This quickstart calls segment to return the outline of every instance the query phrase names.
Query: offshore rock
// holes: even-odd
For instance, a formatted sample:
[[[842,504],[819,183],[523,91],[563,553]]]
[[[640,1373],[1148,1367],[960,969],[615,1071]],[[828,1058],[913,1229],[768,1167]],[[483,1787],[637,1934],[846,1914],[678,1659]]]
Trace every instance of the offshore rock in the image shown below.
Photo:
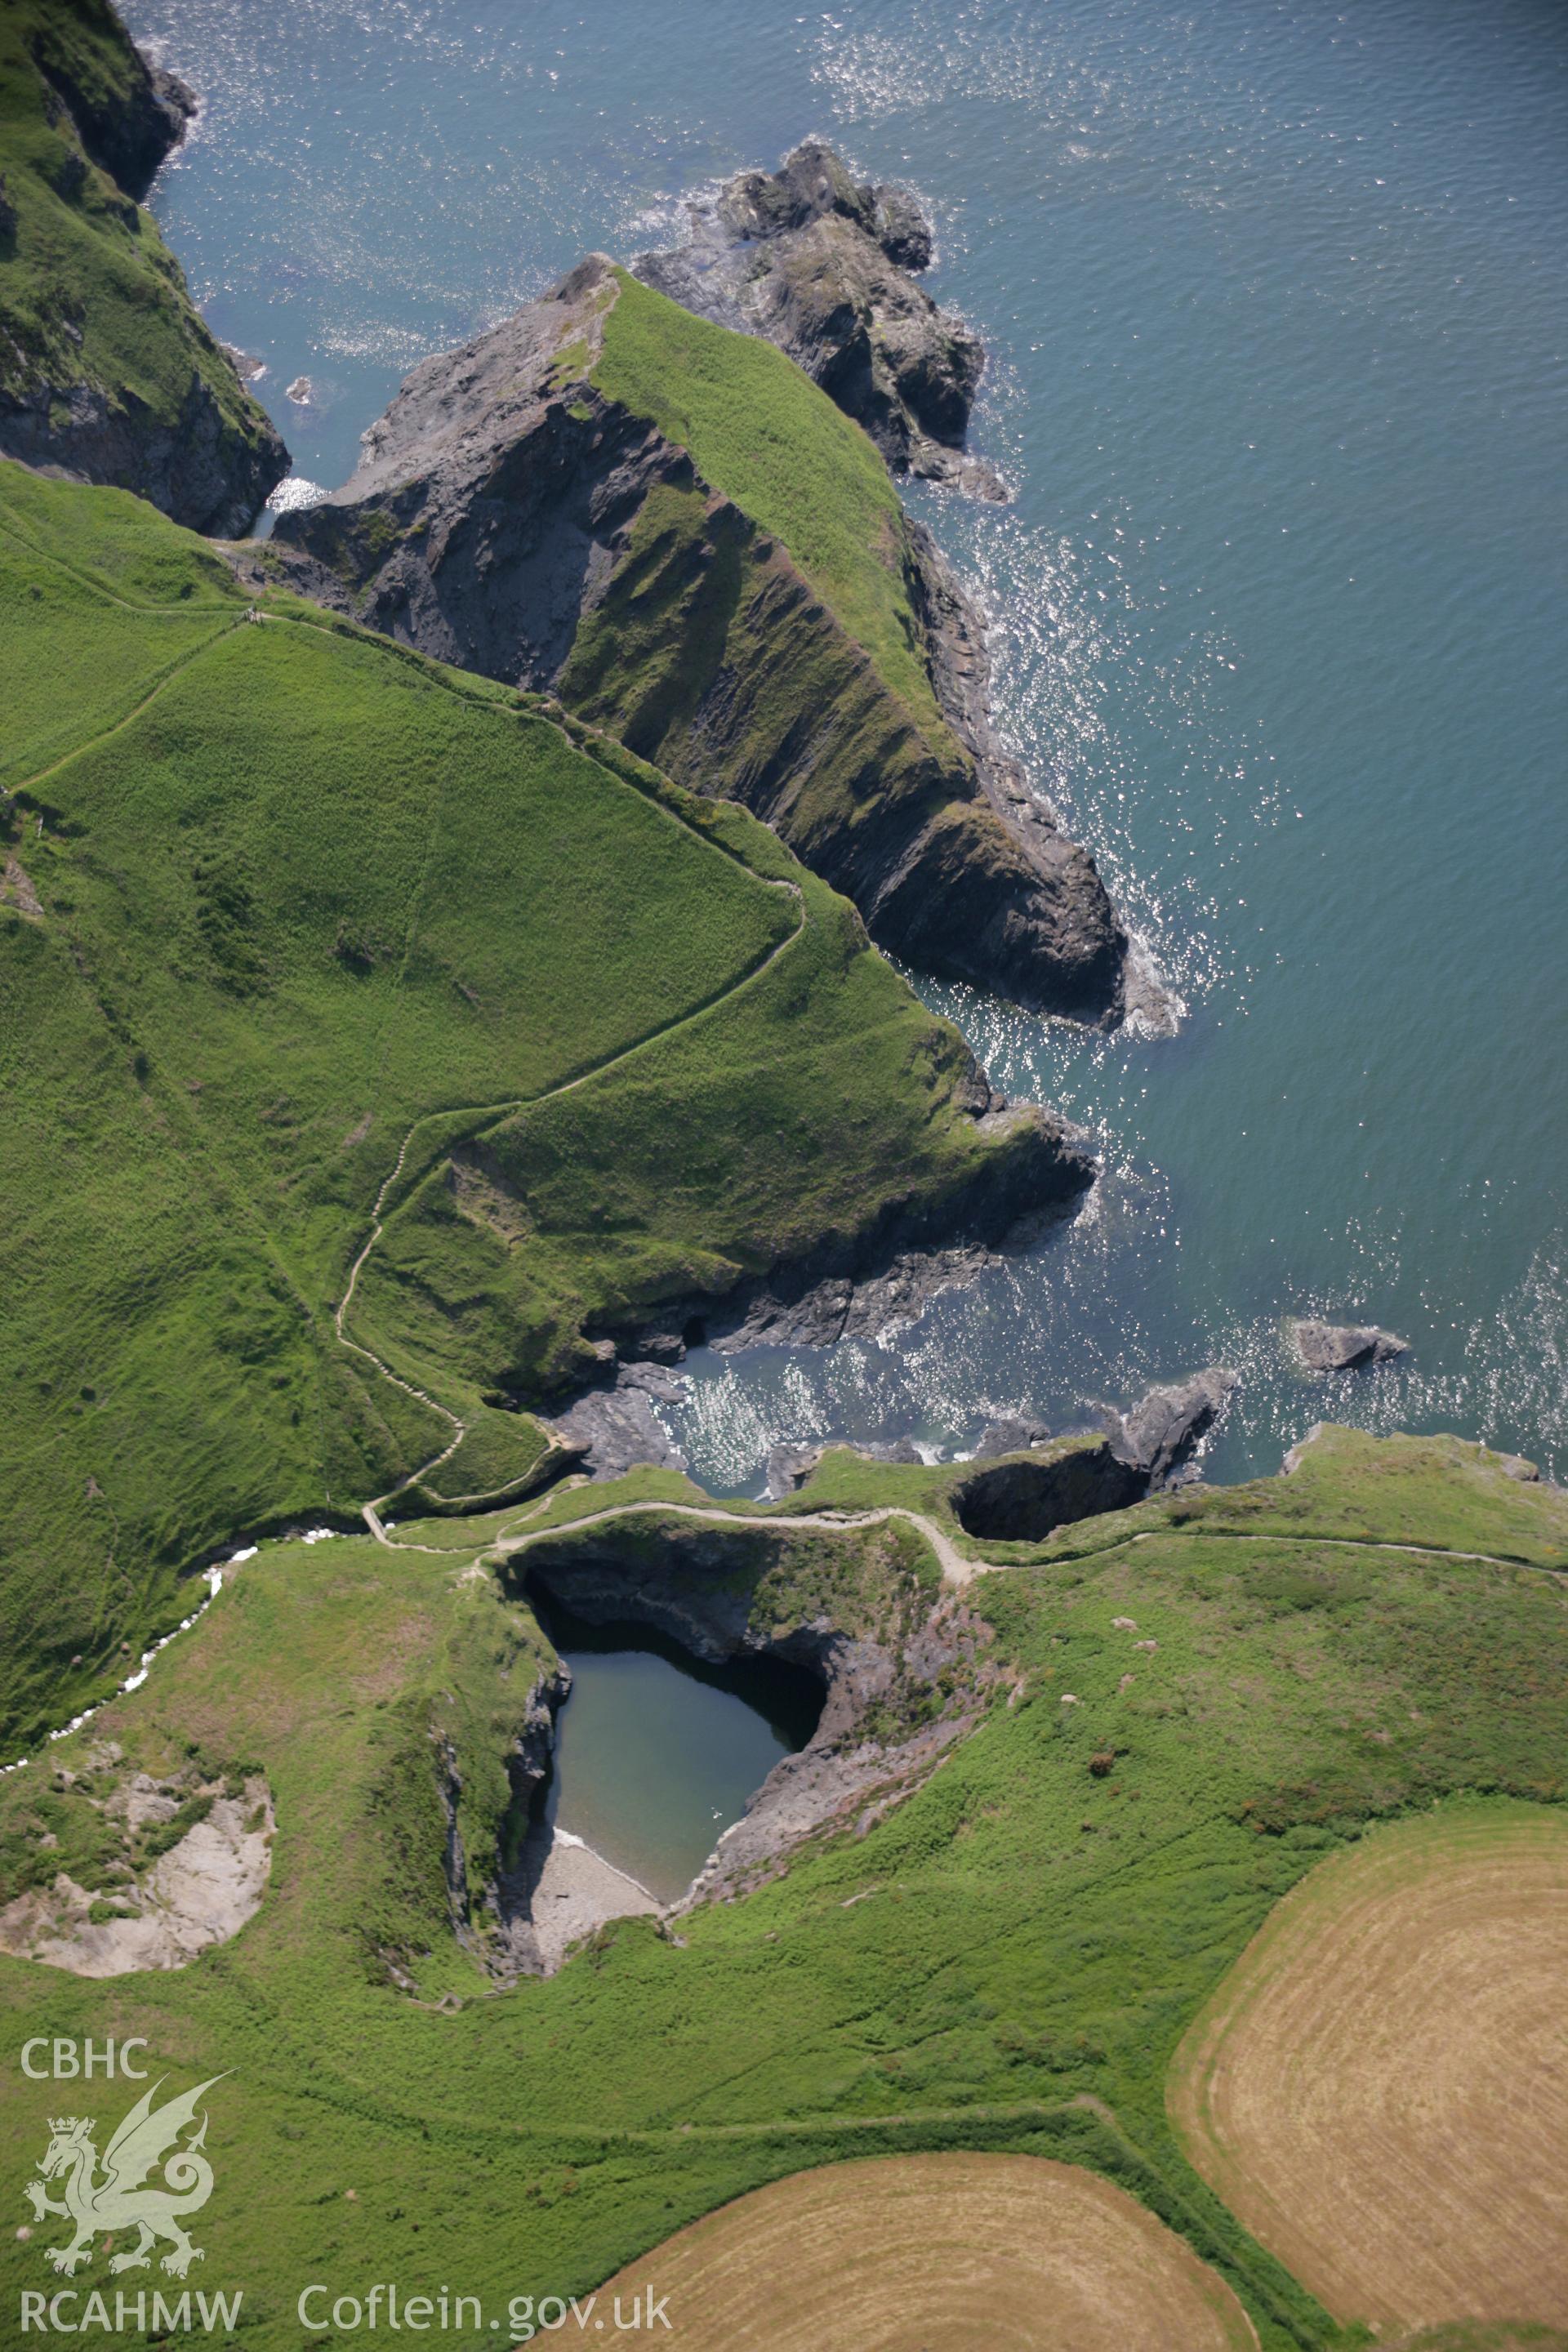
[[[1303,1364],[1310,1370],[1327,1373],[1368,1368],[1392,1360],[1408,1352],[1408,1342],[1388,1331],[1371,1326],[1336,1326],[1316,1318],[1297,1318],[1290,1327],[1294,1343]]]
[[[893,470],[956,484],[988,499],[1006,495],[994,470],[962,451],[971,409],[984,363],[984,347],[969,327],[940,309],[907,273],[930,265],[932,234],[911,194],[893,187],[858,184],[832,149],[810,141],[794,150],[775,174],[746,171],[729,181],[717,196],[689,205],[689,241],[673,251],[644,254],[634,264],[637,276],[686,307],[727,327],[765,337],[788,353],[870,436]]]

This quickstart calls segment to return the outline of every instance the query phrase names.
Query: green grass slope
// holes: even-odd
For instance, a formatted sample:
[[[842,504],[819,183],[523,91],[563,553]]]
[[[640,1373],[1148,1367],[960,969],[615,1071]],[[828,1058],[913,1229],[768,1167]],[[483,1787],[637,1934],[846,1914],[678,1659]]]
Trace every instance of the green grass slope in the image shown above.
[[[870,440],[784,353],[763,339],[731,332],[697,316],[616,268],[616,299],[605,316],[602,349],[589,378],[607,396],[656,424],[669,439],[687,447],[701,478],[782,541],[803,573],[875,663],[884,682],[921,722],[940,725],[904,569],[907,520],[885,463]]]
[[[793,361],[770,343],[700,319],[595,254],[542,298],[458,353],[415,370],[369,440],[363,467],[339,493],[287,516],[250,568],[394,635],[498,677],[554,691],[572,712],[700,793],[733,799],[763,817],[806,865],[855,904],[877,942],[921,969],[1087,1019],[1117,1018],[1124,1007],[1126,939],[1089,859],[1058,835],[1007,822],[1005,799],[940,708],[936,681],[963,660],[966,623],[901,505],[873,443]],[[600,552],[584,568],[584,532]]]
[[[69,1711],[182,1611],[175,1572],[234,1530],[307,1511],[353,1512],[475,1424],[467,1452],[434,1475],[437,1500],[517,1484],[535,1466],[537,1435],[504,1440],[479,1392],[500,1381],[531,1400],[591,1360],[583,1321],[727,1275],[830,1231],[859,1231],[912,1192],[935,1203],[1013,1161],[1020,1139],[982,1141],[953,1099],[965,1050],[870,951],[852,916],[742,812],[697,803],[611,747],[600,752],[495,685],[449,673],[278,597],[259,623],[211,553],[135,500],[0,469],[0,650],[15,688],[0,905],[0,1180],[11,1208],[3,1366],[8,1406],[0,1523],[0,1715],[6,1748]],[[384,1190],[387,1231],[361,1273],[342,1343],[333,1318]],[[493,1129],[496,1183],[452,1166]],[[435,1403],[386,1379],[363,1349],[368,1340]]]
[[[613,573],[581,620],[558,686],[567,704],[694,788],[728,793],[765,816],[803,860],[856,902],[879,941],[916,966],[1091,1016],[1117,1000],[1123,941],[1092,869],[1080,858],[1054,876],[1037,869],[978,788],[974,765],[936,704],[926,626],[933,584],[917,559],[909,521],[874,445],[794,362],[770,343],[704,321],[617,268],[592,328],[602,339],[585,383],[690,454],[691,476],[658,482],[647,494]]]
[[[204,2286],[244,2289],[245,2339],[263,2352],[297,2343],[296,2295],[313,2278],[362,2297],[374,2281],[479,2295],[484,2318],[447,2339],[474,2352],[514,2294],[583,2294],[679,2225],[772,2177],[844,2156],[945,2147],[1030,2150],[1098,2167],[1132,2189],[1222,2270],[1249,2308],[1267,2352],[1345,2341],[1186,2168],[1165,2117],[1163,2078],[1183,2032],[1276,1900],[1326,1852],[1403,1810],[1562,1801],[1568,1590],[1542,1570],[1458,1558],[1445,1548],[1460,1518],[1474,1538],[1563,1555],[1562,1497],[1524,1487],[1499,1518],[1488,1457],[1457,1447],[1435,1474],[1364,1439],[1357,1457],[1324,1453],[1317,1507],[1351,1522],[1390,1463],[1407,1552],[1375,1551],[1353,1537],[1304,1537],[1289,1480],[1237,1490],[1252,1520],[1245,1534],[1207,1533],[1144,1505],[1100,1552],[988,1573],[968,1594],[991,1625],[994,1697],[976,1729],[906,1801],[859,1834],[820,1839],[759,1893],[684,1916],[675,1941],[644,1919],[607,1929],[556,1978],[497,1993],[456,1937],[441,1865],[443,1756],[458,1760],[471,1885],[500,1830],[505,1782],[496,1768],[543,1650],[523,1609],[458,1550],[390,1553],[363,1538],[267,1547],[138,1691],[0,1790],[0,1863],[11,1885],[62,1866],[101,1885],[100,1801],[116,1775],[197,1757],[213,1770],[264,1769],[278,1805],[272,1882],[258,1917],[184,1971],[92,1982],[22,1961],[0,1961],[0,1997],[13,2049],[29,2034],[142,2034],[177,2087],[233,2069],[210,2105],[217,2190],[203,2217]],[[824,1528],[798,1539],[800,1593],[847,1613],[929,1586],[929,1557]],[[7,2116],[19,2147],[41,2152],[59,2086],[12,2078]],[[40,2284],[39,2245],[0,2237],[0,2293]],[[656,1490],[647,1477],[557,1498],[557,1520]],[[768,1619],[791,1601],[789,1556],[773,1548],[754,1606]],[[454,2015],[420,2006],[440,1990],[466,2004]],[[757,1549],[738,1538],[735,1574]]]
[[[100,0],[5,0],[0,26],[0,451],[141,490],[194,528],[237,529],[287,467],[287,452],[191,304],[183,273],[150,216],[95,159],[113,158],[148,100],[146,72],[112,10]]]

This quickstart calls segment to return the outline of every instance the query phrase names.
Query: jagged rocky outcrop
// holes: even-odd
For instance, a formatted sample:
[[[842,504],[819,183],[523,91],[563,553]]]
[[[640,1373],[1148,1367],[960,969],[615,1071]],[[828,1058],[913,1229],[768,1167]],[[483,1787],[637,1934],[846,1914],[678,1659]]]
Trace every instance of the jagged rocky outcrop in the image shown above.
[[[1238,1384],[1234,1372],[1213,1365],[1184,1382],[1152,1388],[1125,1413],[1107,1412],[1104,1438],[1052,1440],[1037,1416],[1024,1411],[988,1424],[975,1454],[976,1470],[952,1490],[952,1507],[961,1525],[973,1537],[994,1540],[1041,1540],[1061,1525],[1123,1507],[1184,1481],[1197,1446],[1217,1420]]]
[[[269,551],[241,560],[242,577],[288,578],[304,593],[435,656],[534,690],[545,690],[691,788],[743,801],[858,908],[877,942],[921,969],[1043,1009],[1108,1025],[1163,1001],[1139,966],[1090,857],[1068,839],[995,740],[985,707],[988,678],[981,624],[927,534],[894,510],[888,550],[941,719],[913,709],[779,539],[704,478],[690,450],[596,382],[608,322],[618,301],[656,299],[602,257],[593,256],[547,295],[467,346],[420,365],[363,440],[362,464],[351,481],[318,506],[281,516]]]
[[[10,265],[0,301],[0,454],[47,471],[137,492],[185,527],[225,536],[244,530],[289,466],[288,450],[192,305],[181,272],[139,202],[196,107],[194,95],[177,77],[145,62],[104,0],[19,1],[0,26],[8,92],[31,136],[24,162],[7,171],[0,199],[0,256]]]
[[[1297,1318],[1289,1328],[1300,1361],[1310,1370],[1325,1373],[1368,1368],[1398,1359],[1408,1352],[1408,1342],[1388,1331],[1371,1326],[1337,1326],[1317,1318]]]
[[[678,1377],[658,1362],[615,1362],[605,1381],[585,1391],[552,1424],[553,1434],[580,1468],[596,1482],[617,1478],[633,1467],[646,1465],[684,1472],[688,1466],[685,1456],[669,1437],[654,1409],[656,1402],[677,1402],[683,1387]]]
[[[997,1416],[984,1425],[973,1451],[973,1458],[977,1461],[991,1460],[1027,1450],[1048,1440],[1051,1433],[1047,1423],[1030,1412],[1021,1412]]]
[[[1223,1366],[1209,1366],[1183,1383],[1153,1387],[1127,1413],[1110,1416],[1111,1441],[1116,1453],[1146,1477],[1151,1492],[1176,1483],[1189,1468],[1196,1447],[1215,1423],[1238,1385],[1237,1375]]]
[[[246,530],[289,463],[286,448],[268,426],[260,448],[239,444],[209,383],[193,373],[177,411],[162,419],[134,392],[86,383],[62,386],[39,378],[19,397],[0,390],[0,454],[46,471],[136,492],[184,527],[220,537]]]
[[[728,1352],[760,1344],[830,1345],[846,1337],[872,1337],[915,1319],[933,1297],[973,1277],[1005,1250],[1022,1247],[1051,1222],[1070,1213],[1093,1180],[1097,1165],[1083,1132],[1044,1106],[1005,1104],[975,1068],[969,1108],[979,1134],[1000,1147],[977,1155],[959,1186],[938,1196],[912,1189],[859,1231],[829,1233],[811,1249],[742,1279],[721,1297],[694,1293],[661,1303],[657,1321],[641,1320],[606,1334],[630,1360],[679,1360],[688,1344],[700,1342]],[[632,1369],[640,1378],[654,1368],[634,1360]]]
[[[986,498],[1006,495],[994,470],[963,449],[971,409],[984,364],[984,345],[964,322],[942,310],[909,273],[927,268],[934,250],[931,226],[908,190],[856,182],[837,154],[818,141],[795,148],[776,173],[742,172],[716,194],[689,204],[689,240],[674,250],[643,254],[633,266],[644,281],[718,324],[764,337],[786,352],[873,439],[894,471],[953,483]]]

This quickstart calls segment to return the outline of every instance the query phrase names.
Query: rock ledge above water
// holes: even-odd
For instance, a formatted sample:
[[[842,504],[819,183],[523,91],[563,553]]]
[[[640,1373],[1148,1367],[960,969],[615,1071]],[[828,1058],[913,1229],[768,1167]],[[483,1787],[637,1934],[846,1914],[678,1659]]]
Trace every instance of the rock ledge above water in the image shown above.
[[[1310,1370],[1326,1373],[1364,1369],[1395,1360],[1408,1352],[1408,1342],[1376,1326],[1333,1325],[1317,1318],[1296,1318],[1290,1326],[1291,1336],[1301,1362]]]

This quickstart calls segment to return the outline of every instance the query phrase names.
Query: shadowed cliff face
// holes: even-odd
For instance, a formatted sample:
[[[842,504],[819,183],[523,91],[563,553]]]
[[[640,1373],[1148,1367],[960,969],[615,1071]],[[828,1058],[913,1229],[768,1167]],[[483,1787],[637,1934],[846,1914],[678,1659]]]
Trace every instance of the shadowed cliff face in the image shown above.
[[[696,790],[739,800],[766,819],[801,857],[854,901],[877,941],[936,976],[963,980],[1026,1005],[1112,1025],[1127,1012],[1129,942],[1089,857],[1062,834],[990,731],[981,625],[926,533],[908,520],[866,444],[772,353],[689,318],[594,256],[549,295],[462,350],[423,363],[366,437],[361,470],[322,506],[282,517],[262,566],[352,615],[446,660],[560,697],[566,706]],[[734,440],[763,445],[758,470],[799,480],[828,449],[833,469],[869,468],[879,482],[848,586],[808,555],[809,517],[787,533],[771,520],[777,479],[744,486],[747,461],[711,427],[683,436],[679,368],[657,418],[624,392],[616,337],[656,342],[672,320],[671,350],[707,397],[718,383]]]
[[[900,1523],[837,1534],[763,1527],[704,1528],[673,1517],[563,1534],[531,1549],[525,1572],[505,1571],[512,1588],[564,1606],[593,1625],[647,1625],[698,1661],[789,1670],[812,1695],[803,1747],[776,1764],[676,1907],[679,1911],[748,1890],[776,1875],[802,1839],[865,1821],[910,1794],[980,1717],[996,1676],[987,1658],[993,1630],[963,1598],[943,1589],[922,1543]]]
[[[147,67],[105,0],[10,0],[0,15],[0,261],[6,265],[0,303],[0,456],[140,494],[184,526],[217,534],[244,530],[289,462],[285,446],[191,304],[181,272],[139,202],[195,110],[195,97],[174,76]]]
[[[176,75],[149,65],[130,42],[107,0],[65,0],[40,17],[28,45],[39,70],[68,111],[86,153],[132,201],[142,202],[161,164],[182,140],[198,105],[195,93]]]

